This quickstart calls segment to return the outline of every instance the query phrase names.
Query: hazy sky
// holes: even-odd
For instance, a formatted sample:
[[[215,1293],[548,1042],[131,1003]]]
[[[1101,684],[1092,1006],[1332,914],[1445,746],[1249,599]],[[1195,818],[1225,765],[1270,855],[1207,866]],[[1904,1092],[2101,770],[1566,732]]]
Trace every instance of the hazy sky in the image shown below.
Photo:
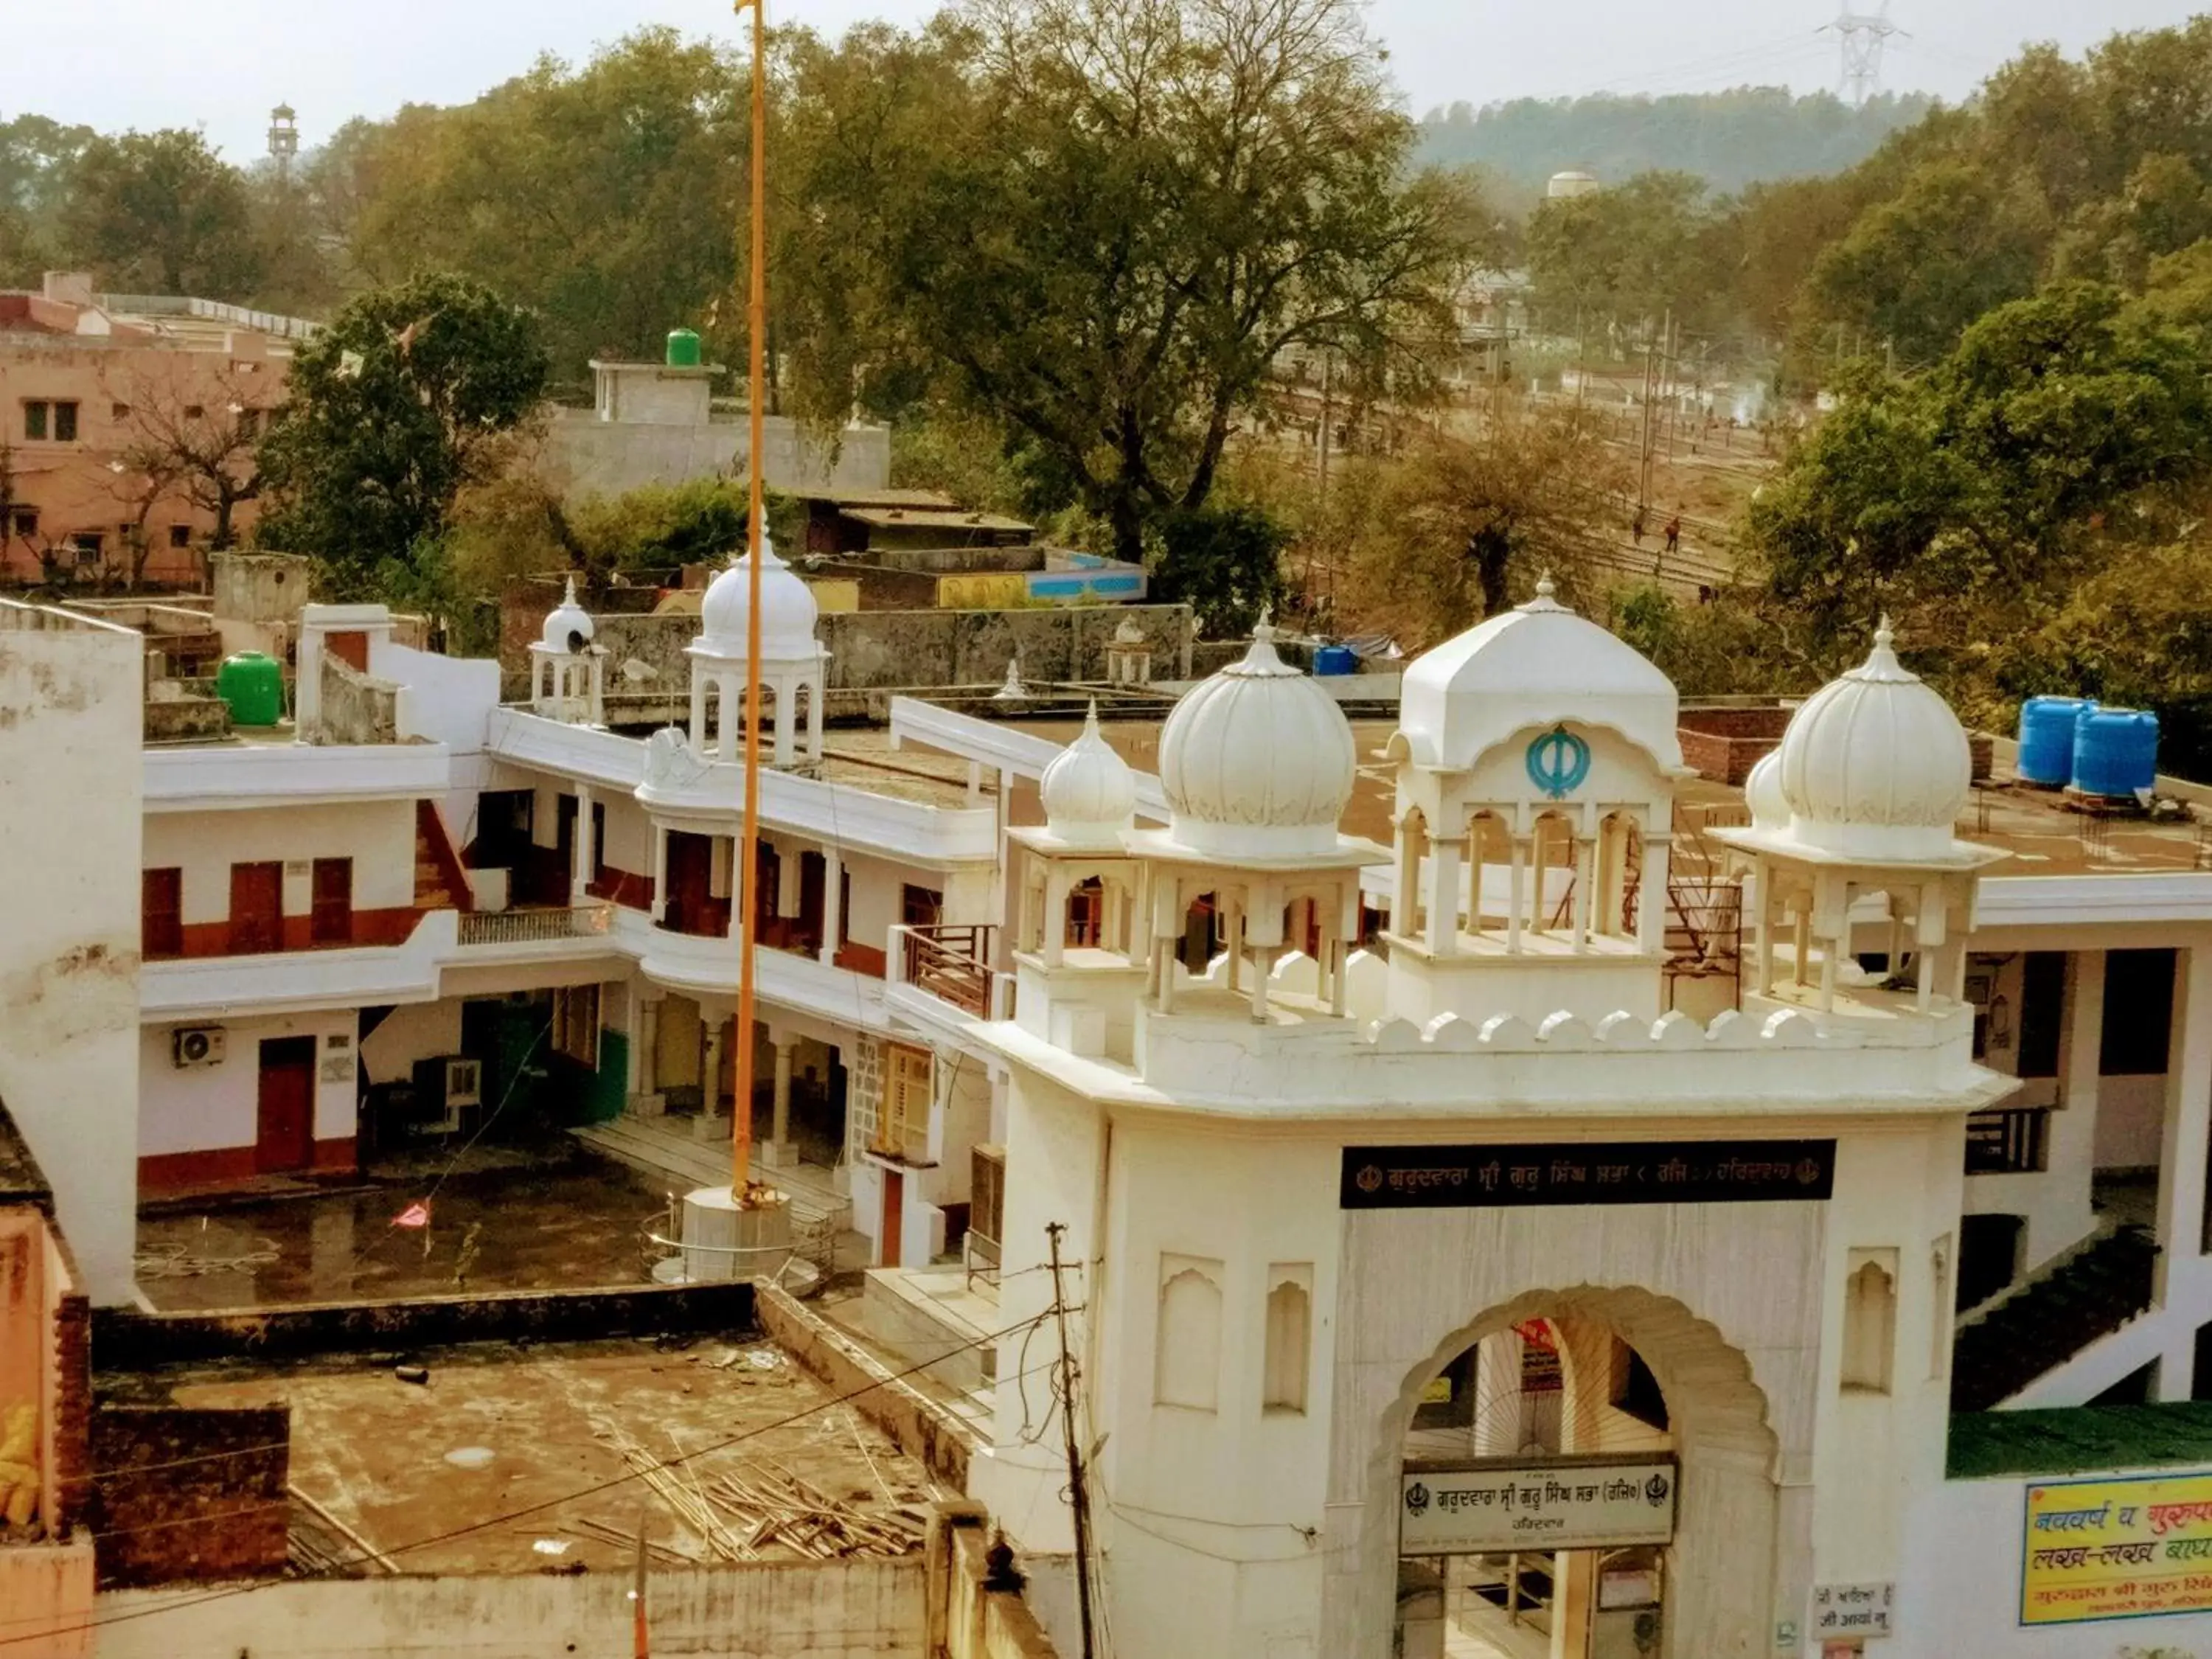
[[[735,33],[732,11],[710,0],[86,0],[11,4],[0,55],[0,118],[30,110],[106,129],[198,125],[234,161],[249,161],[263,150],[267,110],[281,100],[296,106],[308,145],[353,114],[386,115],[404,101],[461,102],[525,68],[541,49],[575,59],[638,25],[663,22],[690,33]],[[1608,90],[1629,93],[1699,89],[1751,82],[1811,89],[1836,82],[1837,47],[1817,29],[1840,8],[1825,0],[1370,0],[1373,27],[1389,46],[1398,80],[1417,112],[1446,102]],[[1892,15],[1910,36],[1891,43],[1886,84],[1960,97],[2026,40],[2051,39],[2075,51],[2113,30],[2177,23],[2197,8],[2179,0],[1891,0]],[[863,16],[914,21],[934,9],[934,0],[789,0],[769,11],[833,33]]]

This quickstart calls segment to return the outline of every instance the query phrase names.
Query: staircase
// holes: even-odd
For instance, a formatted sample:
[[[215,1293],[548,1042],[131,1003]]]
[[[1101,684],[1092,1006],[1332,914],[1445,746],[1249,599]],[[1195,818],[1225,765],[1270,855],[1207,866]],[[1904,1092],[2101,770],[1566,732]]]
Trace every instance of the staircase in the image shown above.
[[[473,910],[472,896],[434,802],[417,800],[415,846],[415,880],[416,908],[419,910],[455,908],[465,911]]]
[[[571,1135],[598,1152],[669,1182],[678,1194],[701,1188],[729,1187],[732,1176],[728,1118],[718,1119],[721,1131],[711,1140],[696,1138],[691,1116],[646,1118],[625,1115],[605,1122],[571,1129]],[[789,1197],[794,1228],[805,1229],[826,1224],[833,1232],[849,1231],[853,1224],[850,1198],[836,1191],[830,1170],[803,1164],[795,1168],[756,1169],[756,1178],[769,1182]]]
[[[2051,1263],[2041,1274],[2023,1283],[1972,1323],[1961,1325],[1954,1337],[1951,1398],[1954,1413],[1992,1410],[2057,1365],[2148,1310],[2153,1298],[2158,1249],[2149,1229],[2124,1224]]]

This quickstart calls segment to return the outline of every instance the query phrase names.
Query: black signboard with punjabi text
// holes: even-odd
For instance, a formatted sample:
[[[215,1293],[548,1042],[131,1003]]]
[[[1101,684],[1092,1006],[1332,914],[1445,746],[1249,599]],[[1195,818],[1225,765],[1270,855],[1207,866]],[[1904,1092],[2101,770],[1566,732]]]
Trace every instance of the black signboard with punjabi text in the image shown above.
[[[1344,1150],[1340,1205],[1346,1210],[1826,1200],[1832,1194],[1835,1145],[1832,1139],[1521,1144],[1517,1145],[1353,1146]]]

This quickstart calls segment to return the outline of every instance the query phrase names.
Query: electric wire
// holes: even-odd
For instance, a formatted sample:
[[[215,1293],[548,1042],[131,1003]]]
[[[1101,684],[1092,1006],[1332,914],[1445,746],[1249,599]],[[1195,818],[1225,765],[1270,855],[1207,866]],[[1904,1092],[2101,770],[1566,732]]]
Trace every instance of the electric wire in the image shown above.
[[[1059,1310],[1057,1303],[1040,1314],[939,1354],[931,1359],[806,1407],[787,1416],[662,1461],[663,1467],[676,1468],[791,1425],[934,1368],[962,1352],[1002,1340],[1053,1316]],[[629,1470],[621,1474],[474,1522],[389,1547],[380,1553],[390,1557],[414,1552],[513,1522],[641,1480],[640,1472]],[[195,1607],[254,1593],[299,1579],[269,1579],[236,1585],[155,1607],[137,1608],[70,1626],[48,1628],[28,1635],[0,1638],[0,1648],[52,1638]],[[375,1559],[365,1553],[343,1558],[313,1577],[324,1577]],[[161,1522],[138,1531],[173,1524]],[[107,1535],[124,1535],[120,1528]]]

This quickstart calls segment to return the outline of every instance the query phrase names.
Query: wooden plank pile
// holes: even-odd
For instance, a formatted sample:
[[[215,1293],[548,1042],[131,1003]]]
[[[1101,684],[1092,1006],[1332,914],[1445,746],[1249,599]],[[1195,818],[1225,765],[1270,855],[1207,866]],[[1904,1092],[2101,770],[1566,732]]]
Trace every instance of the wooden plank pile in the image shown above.
[[[771,1559],[777,1550],[806,1559],[825,1560],[866,1555],[896,1557],[921,1547],[927,1519],[920,1510],[902,1506],[872,1510],[831,1497],[782,1467],[765,1459],[746,1468],[743,1474],[725,1473],[702,1478],[691,1462],[666,1462],[633,1440],[623,1436],[618,1443],[624,1462],[702,1543],[711,1558],[729,1562]]]

